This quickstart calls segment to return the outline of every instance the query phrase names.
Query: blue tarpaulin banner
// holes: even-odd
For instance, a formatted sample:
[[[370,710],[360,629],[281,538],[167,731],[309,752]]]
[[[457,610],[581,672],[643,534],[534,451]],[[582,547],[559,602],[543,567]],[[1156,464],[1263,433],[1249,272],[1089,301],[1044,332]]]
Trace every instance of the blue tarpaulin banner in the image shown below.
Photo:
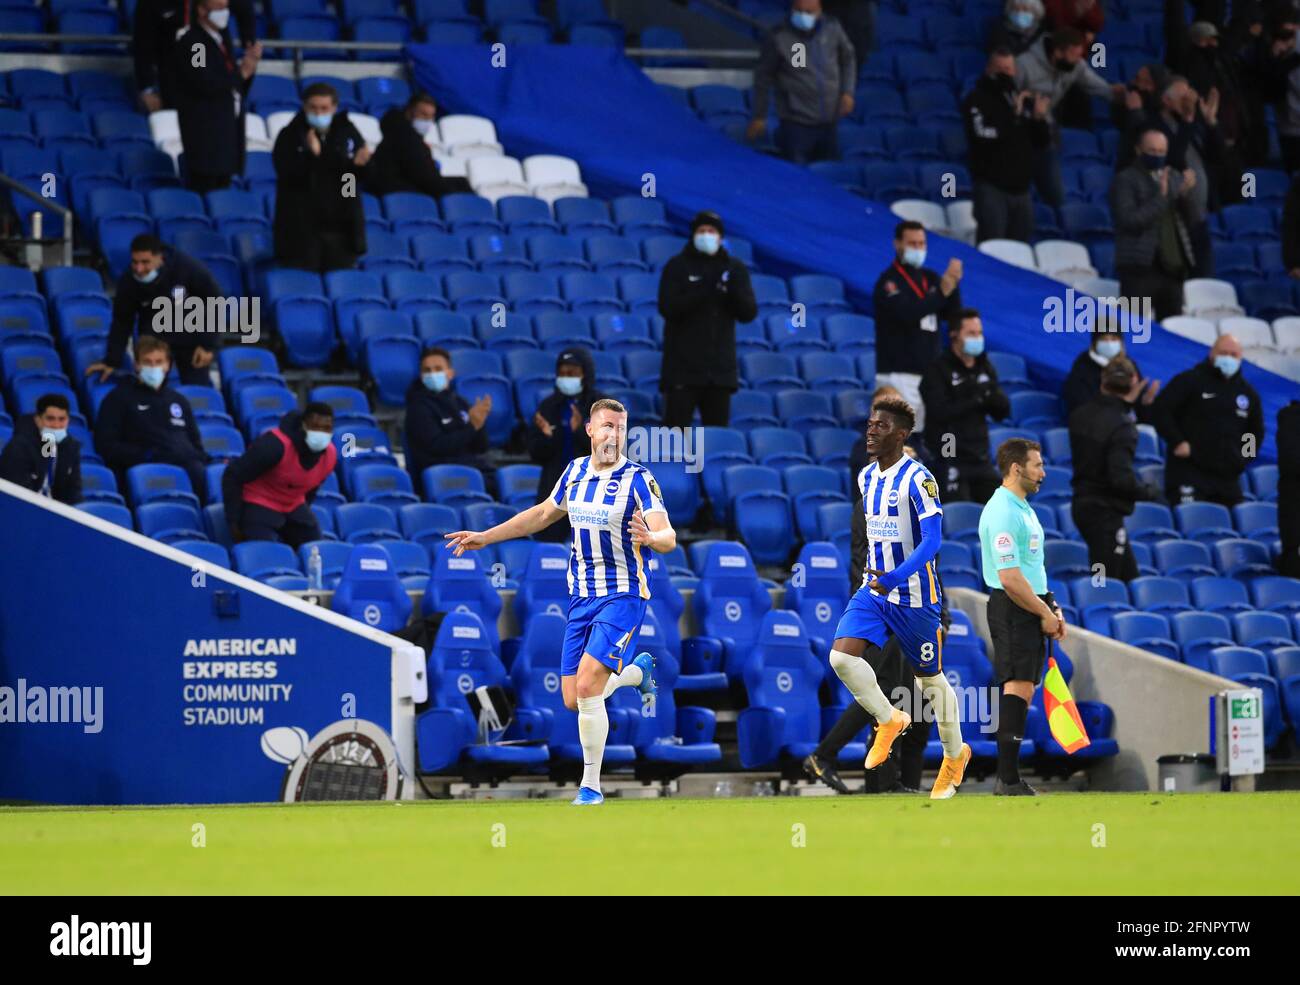
[[[673,100],[617,49],[565,45],[514,46],[494,52],[490,46],[413,45],[406,48],[416,84],[434,95],[443,111],[491,118],[507,154],[520,159],[543,152],[575,158],[593,196],[640,194],[651,185],[672,219],[684,222],[702,208],[720,212],[728,233],[751,240],[763,270],[787,276],[795,272],[825,273],[842,278],[854,306],[870,313],[870,296],[878,275],[891,261],[894,218],[887,205],[858,197],[809,171],[737,144]],[[981,310],[990,349],[1022,354],[1040,386],[1058,389],[1076,355],[1087,345],[1084,335],[1048,330],[1044,298],[1072,304],[1065,286],[1033,272],[1015,268],[951,239],[931,237],[927,265],[941,271],[952,256],[964,262],[963,301]],[[1207,356],[1204,346],[1154,326],[1144,343],[1134,334],[1129,349],[1146,376],[1164,381]],[[1275,461],[1274,431],[1278,409],[1300,394],[1299,384],[1251,366],[1244,371],[1261,395],[1269,433],[1260,458]]]

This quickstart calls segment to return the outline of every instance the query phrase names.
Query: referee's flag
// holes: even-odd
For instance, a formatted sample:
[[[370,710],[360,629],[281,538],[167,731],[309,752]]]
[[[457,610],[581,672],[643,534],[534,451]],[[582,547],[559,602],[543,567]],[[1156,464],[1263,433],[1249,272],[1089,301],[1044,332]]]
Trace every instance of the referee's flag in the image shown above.
[[[1048,656],[1048,668],[1043,683],[1044,707],[1052,737],[1070,754],[1088,746],[1090,742],[1074,700],[1054,657]]]

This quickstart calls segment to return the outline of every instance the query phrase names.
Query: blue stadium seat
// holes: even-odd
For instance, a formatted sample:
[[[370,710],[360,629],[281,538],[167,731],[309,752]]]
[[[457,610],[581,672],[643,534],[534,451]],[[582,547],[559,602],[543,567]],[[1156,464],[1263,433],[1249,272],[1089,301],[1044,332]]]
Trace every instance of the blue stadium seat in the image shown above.
[[[526,627],[535,616],[544,613],[564,616],[567,612],[569,597],[567,578],[570,550],[567,544],[538,543],[533,546],[515,598],[515,611],[519,624]]]
[[[205,540],[206,535],[197,507],[181,502],[153,501],[136,507],[135,518],[139,532],[153,539],[169,543],[179,540]]]
[[[1209,548],[1201,542],[1174,538],[1158,540],[1152,545],[1156,566],[1168,576],[1189,582],[1196,578],[1204,576],[1214,576],[1216,573]]]
[[[419,498],[414,492],[410,477],[405,470],[394,465],[382,464],[367,464],[354,467],[348,479],[354,496],[359,502],[383,504],[396,512],[406,505],[419,503]]]
[[[1232,578],[1217,576],[1194,578],[1191,584],[1191,593],[1194,604],[1200,609],[1215,612],[1247,611],[1254,608],[1249,599],[1245,583]]]
[[[126,475],[129,500],[134,507],[153,502],[176,502],[190,505],[197,510],[201,505],[185,470],[179,466],[162,464],[143,464],[129,468]]]
[[[353,544],[368,543],[378,540],[401,539],[397,522],[392,510],[385,506],[373,503],[347,503],[338,507],[335,512],[335,520],[340,538]]]
[[[299,546],[298,555],[301,568],[304,572],[308,572],[311,554],[313,549],[319,552],[321,559],[322,585],[325,590],[333,590],[342,576],[354,549],[354,545],[343,541],[322,539],[305,543]]]
[[[1249,646],[1263,651],[1294,646],[1295,640],[1287,616],[1277,612],[1258,611],[1234,613],[1231,620],[1236,641],[1244,646]]]
[[[1237,538],[1218,540],[1214,546],[1215,559],[1221,573],[1235,579],[1246,580],[1261,577],[1273,577],[1277,570],[1272,566],[1268,547],[1259,542]]]
[[[499,652],[500,646],[497,624],[502,605],[502,600],[478,557],[482,552],[467,552],[458,558],[449,550],[439,550],[434,553],[430,576],[421,605],[421,613],[426,616],[436,612],[471,612],[482,620],[488,642],[494,652]]]
[[[1186,583],[1175,577],[1140,577],[1128,583],[1132,603],[1138,610],[1163,614],[1171,614],[1183,611],[1191,611],[1192,607]]]
[[[820,657],[828,659],[835,628],[848,602],[848,577],[846,567],[833,544],[823,541],[811,541],[804,544],[799,554],[794,576],[786,582],[785,608],[798,612]]]
[[[1120,612],[1112,615],[1110,625],[1112,636],[1121,642],[1153,652],[1173,660],[1180,660],[1180,647],[1173,640],[1169,622],[1163,615],[1149,612]]]
[[[358,545],[353,548],[341,578],[335,587],[331,607],[335,611],[370,626],[388,632],[394,632],[406,626],[413,605],[399,577],[391,556],[383,546],[371,543]]]
[[[1290,614],[1300,613],[1300,580],[1284,577],[1259,577],[1250,582],[1250,591],[1254,603],[1259,609]]]
[[[1085,628],[1104,634],[1109,633],[1109,616],[1116,612],[1133,610],[1125,582],[1117,579],[1108,579],[1101,585],[1094,585],[1090,578],[1078,578],[1068,583],[1074,604],[1081,612]]]
[[[433,645],[428,665],[430,708],[417,717],[416,732],[420,771],[437,772],[451,769],[463,760],[472,769],[489,770],[495,777],[544,765],[551,757],[546,745],[478,743],[478,729],[463,696],[478,687],[507,685],[507,673],[494,651],[486,625],[472,612],[451,611],[446,614]],[[540,710],[519,708],[517,730],[511,737],[534,740],[542,738],[550,731],[546,718]]]
[[[748,550],[740,543],[724,541],[709,547],[693,602],[696,615],[703,635],[683,642],[683,669],[690,674],[724,671],[731,680],[739,679],[746,658],[756,642],[759,618],[771,609],[771,598],[759,580]]]
[[[1209,670],[1209,651],[1217,647],[1235,645],[1231,624],[1223,614],[1218,612],[1178,612],[1170,618],[1174,638],[1180,647],[1182,660],[1189,665]]]
[[[768,765],[782,759],[799,761],[811,753],[817,744],[821,729],[821,712],[817,695],[825,670],[813,653],[801,619],[796,613],[779,610],[765,614],[742,674],[749,705],[737,719],[737,737],[742,766],[749,768]]]
[[[1174,527],[1174,518],[1167,506],[1152,502],[1139,502],[1134,504],[1134,511],[1124,522],[1130,539],[1150,543],[1178,538],[1179,534]]]
[[[234,545],[232,553],[235,570],[239,573],[260,581],[274,576],[287,575],[301,576],[303,572],[299,568],[297,558],[293,548],[286,544],[269,541],[249,541]]]
[[[1238,535],[1233,525],[1231,515],[1226,507],[1220,504],[1207,502],[1182,503],[1174,507],[1174,514],[1183,537],[1211,544],[1222,538],[1232,538]]]
[[[454,508],[443,504],[419,503],[402,506],[398,512],[403,539],[423,545],[431,559],[437,551],[442,550],[445,543],[444,534],[463,528],[458,511]]]

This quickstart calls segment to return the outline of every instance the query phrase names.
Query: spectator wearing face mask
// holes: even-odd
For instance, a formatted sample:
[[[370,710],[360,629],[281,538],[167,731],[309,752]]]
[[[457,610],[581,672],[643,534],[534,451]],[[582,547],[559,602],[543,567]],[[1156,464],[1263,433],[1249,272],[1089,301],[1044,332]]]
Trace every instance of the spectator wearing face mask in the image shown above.
[[[436,198],[458,192],[472,193],[472,187],[464,177],[444,177],[425,138],[434,126],[437,107],[433,97],[423,91],[411,96],[404,108],[393,107],[384,114],[380,123],[383,138],[365,170],[368,191],[378,196],[399,192],[416,192]]]
[[[422,352],[419,378],[413,381],[406,393],[405,444],[406,466],[416,489],[423,490],[423,471],[433,465],[452,464],[468,465],[490,473],[484,455],[488,448],[488,437],[485,425],[492,408],[490,395],[483,395],[472,405],[454,389],[455,372],[450,354],[443,348],[431,347]]]
[[[993,27],[986,42],[986,50],[992,52],[1002,48],[1017,56],[1025,52],[1042,37],[1044,30],[1044,7],[1040,0],[1008,0],[1004,8],[1003,16]]]
[[[80,443],[67,430],[70,417],[69,401],[63,394],[52,393],[37,398],[35,415],[21,417],[15,424],[13,435],[0,454],[0,478],[22,486],[43,496],[74,506],[82,500]]]
[[[1010,401],[999,385],[996,369],[985,353],[985,341],[980,314],[975,308],[964,308],[950,324],[950,347],[932,363],[922,378],[920,389],[928,410],[926,443],[933,456],[934,473],[944,488],[941,499],[946,502],[965,500],[985,503],[1002,480],[990,457],[988,419],[1005,420],[1010,416]]]
[[[820,0],[793,0],[790,16],[771,31],[763,43],[754,76],[753,109],[746,136],[753,141],[765,131],[772,90],[776,91],[776,111],[781,124],[774,138],[783,158],[798,164],[838,158],[838,120],[853,113],[857,68],[852,44],[837,20],[822,14]]]
[[[222,495],[227,523],[234,542],[263,540],[283,542],[294,548],[321,538],[320,523],[309,505],[337,463],[337,450],[331,442],[334,422],[333,409],[327,404],[313,401],[301,412],[293,410],[283,416],[278,426],[258,436],[239,458],[230,462],[222,472]]]
[[[176,39],[187,31],[194,21],[195,10],[189,0],[139,0],[134,9],[132,50],[135,85],[143,108],[148,114],[175,105]],[[242,48],[249,49],[256,45],[256,16],[252,0],[231,0],[228,8],[236,23]]]
[[[1167,164],[1168,140],[1163,131],[1150,128],[1141,134],[1137,147],[1137,159],[1113,178],[1109,197],[1115,232],[1115,266],[1124,298],[1150,298],[1158,321],[1182,313],[1183,283],[1196,269],[1196,255],[1190,232],[1205,220],[1193,193],[1197,175],[1189,169],[1178,172]]]
[[[245,125],[247,96],[263,52],[260,44],[254,42],[236,61],[229,26],[230,17],[229,0],[200,0],[195,6],[194,24],[177,39],[172,57],[176,58],[175,85],[179,129],[184,152],[184,169],[187,188],[200,193],[229,187],[233,175],[243,174],[245,161]]]
[[[133,338],[154,337],[158,300],[190,297],[217,298],[223,294],[215,279],[201,262],[163,243],[153,235],[145,233],[135,237],[130,244],[130,268],[119,277],[113,304],[111,325],[104,359],[89,366],[85,374],[98,373],[101,382],[124,367],[126,348]],[[219,326],[204,326],[214,331],[199,333],[172,333],[167,336],[170,351],[174,353],[182,383],[189,385],[211,385],[210,367],[220,343]]]
[[[916,418],[915,433],[923,432],[926,411],[920,388],[922,374],[939,356],[941,349],[940,319],[951,320],[962,308],[959,284],[963,274],[961,261],[951,258],[942,276],[924,266],[927,255],[927,241],[924,226],[919,222],[908,220],[896,224],[894,240],[895,261],[878,277],[873,294],[873,313],[876,325],[877,363],[876,384],[894,386],[914,409]]]
[[[731,396],[739,386],[735,338],[735,322],[749,323],[758,313],[748,268],[722,246],[723,222],[715,212],[698,213],[691,223],[691,240],[662,269],[658,295],[658,310],[665,320],[660,386],[665,396],[664,425],[681,429],[691,426],[697,407],[704,426],[729,426]]]
[[[186,471],[195,494],[201,496],[206,487],[204,467],[209,461],[190,405],[186,397],[168,385],[167,375],[171,365],[171,354],[168,344],[155,336],[142,336],[135,345],[137,376],[119,383],[105,398],[95,418],[94,446],[107,465],[117,473],[119,488],[126,488],[126,471],[133,466],[148,463],[178,465]]]
[[[1067,416],[1077,407],[1091,400],[1098,392],[1104,367],[1120,355],[1128,356],[1120,332],[1102,330],[1093,334],[1089,346],[1077,356],[1064,383],[1061,393],[1066,409]],[[1137,363],[1129,357],[1138,379],[1144,381],[1141,394],[1134,407],[1139,422],[1152,423],[1152,406],[1160,387],[1160,380],[1144,380]]]
[[[1168,447],[1165,466],[1166,497],[1173,503],[1207,500],[1231,507],[1243,499],[1239,476],[1249,466],[1254,464],[1265,437],[1265,424],[1259,394],[1243,375],[1242,347],[1234,335],[1219,335],[1206,360],[1173,377],[1154,404],[1155,425]]]
[[[1160,499],[1158,488],[1139,479],[1134,466],[1138,437],[1132,407],[1142,384],[1128,358],[1119,354],[1104,367],[1098,391],[1091,399],[1074,410],[1068,418],[1073,474],[1072,519],[1089,548],[1089,565],[1101,565],[1106,577],[1130,580],[1139,576],[1138,566],[1127,537],[1123,519],[1133,513],[1135,502]]]
[[[1046,147],[1035,150],[1035,182],[1042,200],[1056,208],[1066,203],[1060,164],[1059,127],[1059,109],[1067,94],[1077,87],[1087,96],[1119,101],[1125,99],[1126,89],[1123,83],[1109,84],[1093,70],[1084,58],[1084,37],[1072,27],[1054,31],[1016,58],[1017,88],[1039,94],[1047,95],[1049,100],[1048,120],[1053,138]]]
[[[362,201],[363,170],[372,156],[363,138],[338,104],[337,92],[329,83],[317,82],[303,91],[303,109],[278,133],[272,154],[277,177],[274,229],[275,255],[286,266],[321,272],[351,268],[366,251],[365,217]]]
[[[590,352],[585,348],[577,346],[563,350],[557,357],[555,391],[543,399],[532,419],[527,438],[528,453],[533,462],[543,466],[537,490],[539,502],[552,491],[565,468],[576,458],[590,454],[590,439],[584,427],[592,405],[606,396],[597,387],[594,364]],[[566,518],[534,535],[536,539],[568,542],[570,529]]]
[[[962,104],[973,184],[973,205],[979,241],[1002,238],[1029,242],[1034,232],[1034,215],[1030,190],[1034,149],[1047,147],[1051,134],[1046,122],[1047,96],[1015,90],[1015,61],[1009,49],[997,49],[990,55],[986,70]]]

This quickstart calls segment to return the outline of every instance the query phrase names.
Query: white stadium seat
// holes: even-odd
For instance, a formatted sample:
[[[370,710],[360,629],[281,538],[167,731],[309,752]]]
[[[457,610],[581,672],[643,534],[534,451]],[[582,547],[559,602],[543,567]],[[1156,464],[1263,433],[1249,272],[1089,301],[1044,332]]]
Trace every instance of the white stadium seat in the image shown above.
[[[1209,346],[1213,345],[1218,335],[1214,322],[1205,319],[1187,316],[1174,316],[1163,320],[1161,323],[1166,330]]]
[[[1244,310],[1239,304],[1234,286],[1229,282],[1211,278],[1188,279],[1184,284],[1183,314],[1216,321],[1220,318],[1246,314]]]
[[[476,194],[489,199],[494,202],[500,198],[513,195],[530,195],[530,189],[524,178],[522,166],[516,158],[503,156],[470,158],[467,167],[468,178]]]
[[[438,150],[443,147],[441,135],[437,122],[433,121],[429,130],[423,137],[425,143],[433,149]]]
[[[978,245],[979,251],[1015,266],[1030,270],[1037,270],[1033,248],[1028,243],[1007,239],[989,239]]]
[[[383,138],[379,122],[374,116],[362,113],[349,113],[348,118],[361,134],[371,152],[381,143]]]
[[[443,118],[439,124],[442,145],[456,156],[466,157],[502,155],[503,150],[502,145],[498,142],[494,124],[486,118],[468,115],[450,115]]]
[[[268,135],[265,122],[262,117],[256,114],[250,113],[246,115],[246,151],[251,152],[273,150],[273,144]]]
[[[1097,276],[1098,272],[1093,266],[1087,248],[1083,244],[1066,240],[1043,240],[1033,247],[1037,269],[1056,280],[1077,285],[1082,281]]]
[[[451,156],[442,151],[435,150],[434,157],[439,166],[441,174],[448,177],[466,177],[469,158]]]
[[[525,179],[531,190],[532,195],[550,202],[563,197],[588,197],[588,190],[581,177],[581,172],[577,162],[570,158],[554,155],[532,155],[522,162]]]
[[[273,145],[280,131],[292,121],[297,112],[290,111],[279,111],[270,114],[265,118],[267,133],[270,140]]]
[[[174,139],[179,140],[180,134],[177,110],[172,109],[166,109],[153,112],[149,116],[149,125],[152,138],[156,144],[160,145],[165,141]]]
[[[1218,324],[1218,335],[1233,334],[1244,348],[1260,348],[1272,350],[1276,348],[1271,327],[1267,321],[1256,318],[1238,316],[1221,319]]]
[[[1300,354],[1300,317],[1294,316],[1288,316],[1275,319],[1272,325],[1276,346],[1278,350],[1295,354]]]
[[[930,232],[944,234],[948,228],[947,214],[941,205],[925,200],[919,199],[899,199],[890,206],[890,211],[901,219],[919,222]]]
[[[1243,356],[1247,361],[1256,365],[1260,368],[1300,382],[1300,355],[1280,353],[1272,350],[1243,351]]]
[[[1092,277],[1082,280],[1076,284],[1077,289],[1096,298],[1118,297],[1120,289],[1119,280],[1099,277]]]
[[[948,204],[946,225],[953,237],[971,245],[975,245],[977,236],[977,224],[974,218],[972,200],[961,199]]]

